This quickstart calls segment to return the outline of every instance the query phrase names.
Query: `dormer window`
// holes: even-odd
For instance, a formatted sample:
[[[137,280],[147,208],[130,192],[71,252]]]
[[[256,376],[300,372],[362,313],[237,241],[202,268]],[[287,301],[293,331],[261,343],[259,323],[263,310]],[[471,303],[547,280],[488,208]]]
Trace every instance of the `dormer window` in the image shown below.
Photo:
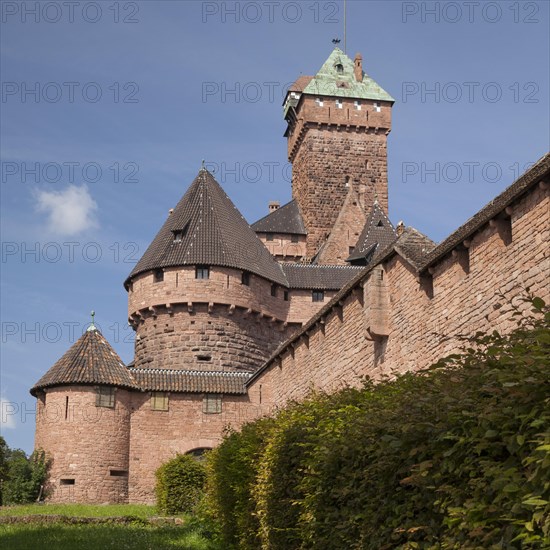
[[[338,99],[336,99],[335,104],[336,104],[336,108],[341,109],[343,108],[343,105],[342,100]]]
[[[323,107],[324,103],[322,99],[323,98],[316,98],[315,103],[316,101],[316,103],[319,107]]]
[[[189,224],[186,224],[184,228],[180,229],[172,230],[173,236],[173,242],[176,243],[181,242],[184,237],[186,236]]]
[[[344,70],[343,64],[339,63],[335,65],[336,71],[339,74],[343,74]]]
[[[354,106],[355,110],[361,110],[361,102],[357,100],[355,101],[354,102]]]
[[[375,102],[374,103],[373,105],[376,112],[381,112],[381,105],[379,103]]]

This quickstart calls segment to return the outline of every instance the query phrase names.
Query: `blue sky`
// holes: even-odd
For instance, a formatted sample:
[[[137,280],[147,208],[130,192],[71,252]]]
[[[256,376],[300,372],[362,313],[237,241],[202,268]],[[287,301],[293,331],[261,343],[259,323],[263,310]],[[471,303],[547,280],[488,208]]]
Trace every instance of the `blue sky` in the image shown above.
[[[72,9],[62,2],[3,2],[1,28],[1,176],[1,307],[2,341],[0,380],[0,431],[10,445],[32,451],[34,432],[34,401],[27,390],[72,344],[87,325],[92,308],[104,334],[126,362],[132,359],[132,333],[127,324],[127,297],[122,283],[205,160],[249,223],[266,214],[268,200],[288,201],[291,194],[281,105],[284,87],[301,74],[315,74],[331,52],[333,37],[343,38],[343,1],[214,2],[171,1],[109,2],[79,2]],[[348,1],[347,54],[362,53],[364,70],[396,99],[388,144],[390,217],[394,223],[401,220],[440,242],[549,149],[549,2],[446,2]]]

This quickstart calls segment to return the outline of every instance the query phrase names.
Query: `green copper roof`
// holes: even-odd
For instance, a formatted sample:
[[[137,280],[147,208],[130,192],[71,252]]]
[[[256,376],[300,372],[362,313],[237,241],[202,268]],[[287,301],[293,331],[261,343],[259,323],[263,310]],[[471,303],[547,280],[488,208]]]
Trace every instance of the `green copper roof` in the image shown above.
[[[389,101],[394,102],[394,99],[371,78],[363,72],[363,81],[359,82],[355,79],[354,70],[354,63],[343,51],[336,47],[322,67],[305,88],[303,92],[308,94],[324,96],[346,97],[357,99],[365,99]],[[342,65],[343,71],[338,73],[337,66]]]

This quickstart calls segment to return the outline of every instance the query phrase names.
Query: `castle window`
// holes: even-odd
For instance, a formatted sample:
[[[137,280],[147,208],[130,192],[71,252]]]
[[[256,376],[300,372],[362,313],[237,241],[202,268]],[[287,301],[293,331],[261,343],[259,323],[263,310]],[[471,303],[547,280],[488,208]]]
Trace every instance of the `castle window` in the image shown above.
[[[200,362],[210,362],[212,358],[211,355],[198,355],[196,359]]]
[[[128,475],[128,471],[126,470],[119,470],[111,469],[110,472],[110,476],[113,477],[127,477]]]
[[[289,299],[289,293],[286,289],[284,292],[284,301],[288,301]]]
[[[241,284],[248,286],[250,286],[250,273],[245,271],[243,271],[241,275]]]
[[[60,485],[75,485],[75,479],[73,478],[61,478],[60,481]]]
[[[361,110],[361,102],[357,100],[355,101],[354,102],[354,106],[355,110]]]
[[[222,399],[221,395],[215,394],[206,394],[203,399],[203,414],[218,414],[222,412]]]
[[[151,392],[151,409],[158,411],[168,411],[168,406],[169,400],[167,392]]]
[[[161,269],[159,269],[154,271],[154,283],[161,282],[164,280],[164,271]]]
[[[339,63],[340,64],[336,64],[336,70],[338,74],[343,74],[344,70],[344,69],[343,65]]]
[[[381,112],[381,105],[379,103],[375,102],[374,103],[373,105],[376,112]]]
[[[294,234],[292,235],[291,236],[291,242],[294,243],[298,243],[299,241],[299,236]]]
[[[323,302],[324,300],[324,291],[322,290],[313,290],[312,293],[312,301],[315,302]]]
[[[338,99],[335,101],[336,107],[336,108],[341,109],[343,108],[343,105],[342,100]]]
[[[274,235],[271,233],[267,233],[266,236],[266,241],[273,241],[274,239]]]
[[[316,98],[315,103],[316,101],[316,103],[319,107],[323,107],[324,103],[322,99],[320,98]]]
[[[96,406],[101,407],[114,408],[115,404],[115,387],[110,387],[100,386],[96,391]]]
[[[209,279],[209,266],[197,266],[196,269],[195,278],[204,280]]]
[[[277,286],[276,284],[272,284],[271,287],[271,296],[273,297],[277,297]]]

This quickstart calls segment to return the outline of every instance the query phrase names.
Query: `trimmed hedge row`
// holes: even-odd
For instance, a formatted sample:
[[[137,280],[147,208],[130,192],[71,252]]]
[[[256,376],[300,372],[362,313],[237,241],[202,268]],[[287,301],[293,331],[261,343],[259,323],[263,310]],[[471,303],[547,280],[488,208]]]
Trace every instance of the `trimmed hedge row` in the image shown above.
[[[262,419],[245,426],[240,433],[228,433],[221,445],[210,454],[208,468],[208,495],[210,511],[219,523],[224,546],[246,549],[351,549],[430,548],[434,549],[515,548],[550,548],[550,315],[541,299],[532,300],[536,315],[509,336],[477,334],[463,354],[450,356],[424,372],[406,374],[377,384],[367,381],[361,390],[348,389],[333,395],[313,395],[304,403],[291,405],[272,419]]]

